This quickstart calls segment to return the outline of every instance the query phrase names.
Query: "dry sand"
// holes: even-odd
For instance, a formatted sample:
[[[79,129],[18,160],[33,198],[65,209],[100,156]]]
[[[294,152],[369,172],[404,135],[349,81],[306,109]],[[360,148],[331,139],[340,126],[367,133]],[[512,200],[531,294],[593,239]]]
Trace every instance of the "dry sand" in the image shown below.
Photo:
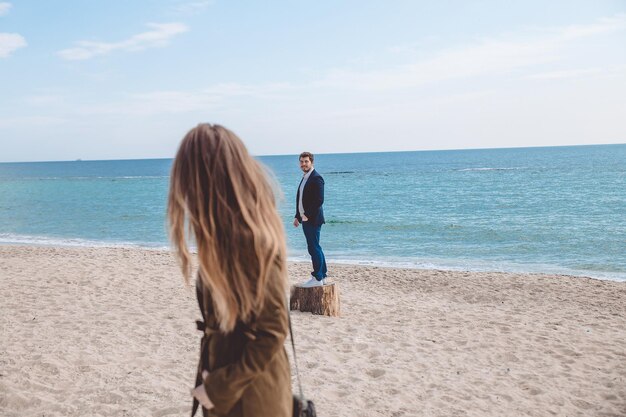
[[[331,277],[341,290],[342,317],[332,318],[297,312],[293,314],[299,363],[305,391],[316,402],[319,417],[390,416],[626,416],[626,284],[577,277],[494,273],[473,273],[331,265]],[[185,288],[171,253],[139,250],[0,246],[0,416],[186,416],[190,409],[189,389],[193,384],[200,335],[193,321],[199,317],[193,291]],[[291,264],[289,268],[292,283],[306,279],[308,264]]]

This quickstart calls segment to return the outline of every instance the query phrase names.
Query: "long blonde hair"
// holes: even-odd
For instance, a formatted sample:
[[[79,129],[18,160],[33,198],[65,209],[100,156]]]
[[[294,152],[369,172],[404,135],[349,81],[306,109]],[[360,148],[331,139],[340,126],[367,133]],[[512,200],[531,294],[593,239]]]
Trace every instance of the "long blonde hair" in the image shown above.
[[[263,166],[250,156],[244,144],[233,132],[219,125],[200,124],[187,133],[181,143],[172,167],[169,192],[168,211],[170,234],[186,283],[189,284],[192,271],[191,257],[185,228],[197,244],[199,277],[211,294],[216,315],[221,331],[232,332],[238,320],[248,322],[259,312],[263,304],[266,283],[270,279],[278,279],[280,288],[284,290],[286,285],[286,247],[283,226],[276,209],[274,193]]]

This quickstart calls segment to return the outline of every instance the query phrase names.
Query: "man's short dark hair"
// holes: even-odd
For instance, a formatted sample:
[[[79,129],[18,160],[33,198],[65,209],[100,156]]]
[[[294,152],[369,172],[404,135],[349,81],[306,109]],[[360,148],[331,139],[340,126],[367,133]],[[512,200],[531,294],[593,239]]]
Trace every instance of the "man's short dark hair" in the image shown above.
[[[299,155],[299,159],[306,158],[308,157],[312,163],[313,161],[314,163],[314,155],[312,153],[308,152],[303,152]]]

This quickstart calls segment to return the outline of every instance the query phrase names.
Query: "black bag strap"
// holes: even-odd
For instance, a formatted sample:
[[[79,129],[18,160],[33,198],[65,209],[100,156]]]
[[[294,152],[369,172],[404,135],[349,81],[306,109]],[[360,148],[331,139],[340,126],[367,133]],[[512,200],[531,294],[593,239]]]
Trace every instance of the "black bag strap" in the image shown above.
[[[300,400],[304,402],[304,397],[297,363],[295,344],[294,340],[292,323],[290,309],[290,304],[288,299],[287,302],[287,307],[289,322],[289,328],[291,343],[293,351],[294,363],[299,390],[300,396]]]
[[[208,356],[208,341],[205,333],[201,339],[200,348],[200,356],[194,388],[202,384],[203,384],[202,375],[203,368],[204,362],[204,358]],[[199,407],[199,401],[194,397],[192,406],[191,417],[194,417]],[[196,323],[197,330],[205,332],[206,326],[205,322],[197,320]],[[203,416],[207,415],[206,410],[202,409]]]
[[[199,385],[203,384],[202,375],[204,359],[208,354],[208,341],[205,333],[202,338],[200,348],[200,357],[197,371],[196,382],[194,388]],[[201,295],[202,299],[202,306],[203,320],[208,317],[207,302],[207,289],[202,285],[200,286],[202,293]],[[191,417],[194,417],[200,405],[198,400],[194,397],[192,406]],[[206,323],[203,321],[196,321],[197,330],[205,332],[206,328]],[[202,412],[203,416],[208,416],[208,412],[202,407]],[[198,273],[197,280],[201,279]],[[200,296],[199,291],[196,295]]]

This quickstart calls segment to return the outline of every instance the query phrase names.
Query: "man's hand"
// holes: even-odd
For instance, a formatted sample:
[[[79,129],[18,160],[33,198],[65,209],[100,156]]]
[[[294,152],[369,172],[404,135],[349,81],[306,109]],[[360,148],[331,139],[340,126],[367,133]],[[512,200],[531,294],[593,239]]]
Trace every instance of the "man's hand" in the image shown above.
[[[302,221],[304,222],[308,221],[308,217],[304,215],[302,215]]]
[[[299,222],[297,218],[294,218],[294,222],[293,223],[294,227],[298,227],[299,226]]]

